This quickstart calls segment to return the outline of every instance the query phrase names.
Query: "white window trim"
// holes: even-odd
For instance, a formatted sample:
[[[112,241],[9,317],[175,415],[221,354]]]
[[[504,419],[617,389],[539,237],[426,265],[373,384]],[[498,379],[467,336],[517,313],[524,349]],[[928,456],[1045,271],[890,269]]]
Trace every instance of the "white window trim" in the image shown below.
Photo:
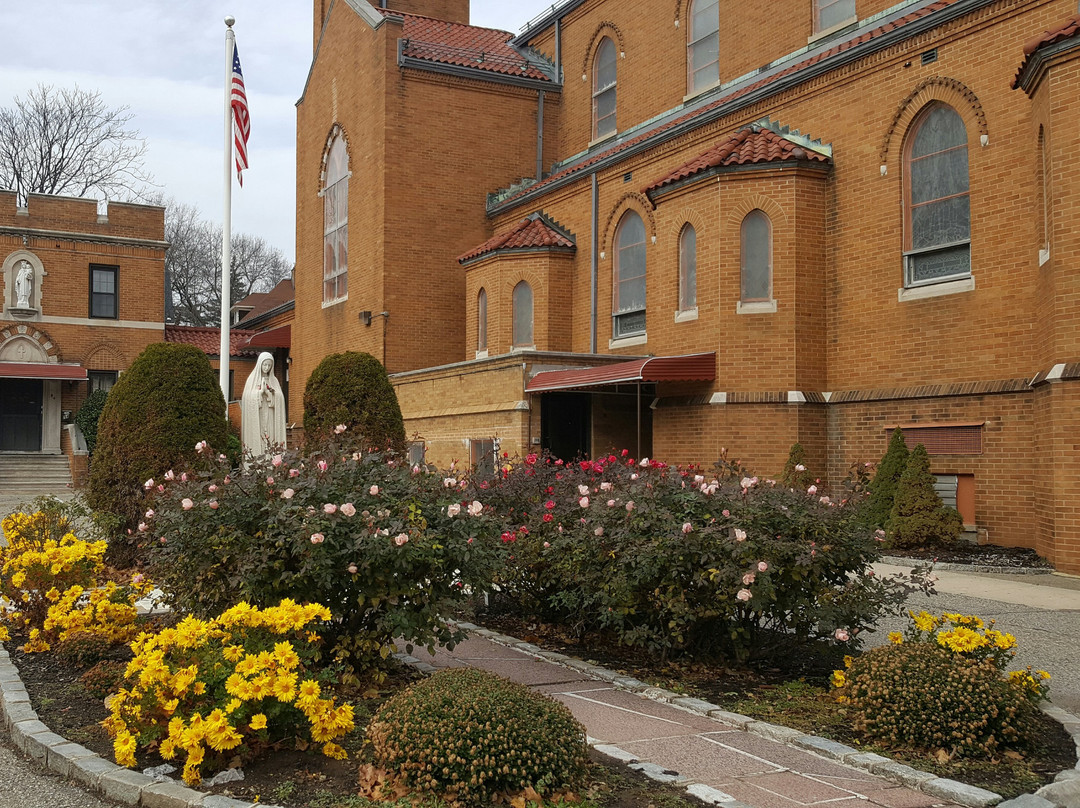
[[[941,282],[931,285],[925,285],[908,288],[898,288],[898,302],[905,302],[968,292],[975,290],[975,280],[973,275],[962,278]]]
[[[518,353],[531,352],[536,351],[535,343],[530,345],[525,345],[513,346],[511,349],[511,354]]]
[[[691,92],[684,96],[682,100],[685,103],[690,101],[715,90],[723,85],[723,79],[718,79],[718,80],[700,89]]]
[[[615,138],[619,135],[617,129],[609,133],[601,136],[589,141],[586,148],[590,148]]]
[[[826,38],[843,29],[859,21],[857,14],[849,18],[828,28],[816,32],[807,38],[807,44],[809,45]]]
[[[475,351],[475,359],[483,359],[488,358],[489,353],[487,349],[479,350]]]
[[[612,349],[642,345],[647,344],[647,333],[641,333],[630,336],[617,338],[609,340],[608,347]]]
[[[676,311],[674,317],[674,322],[677,323],[693,321],[698,320],[698,309],[696,306],[689,309]]]
[[[344,296],[340,297],[330,300],[322,302],[321,308],[325,309],[329,307],[337,305],[348,300],[348,292]]]
[[[740,315],[749,314],[765,314],[777,312],[777,301],[774,299],[766,301],[756,301],[748,302],[738,301],[736,307],[736,313]]]

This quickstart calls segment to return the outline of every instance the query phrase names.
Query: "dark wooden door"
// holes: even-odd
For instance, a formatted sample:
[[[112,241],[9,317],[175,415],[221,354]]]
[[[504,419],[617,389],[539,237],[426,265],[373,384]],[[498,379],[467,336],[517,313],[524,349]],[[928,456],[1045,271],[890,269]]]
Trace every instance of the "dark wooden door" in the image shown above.
[[[575,393],[551,393],[542,395],[541,408],[541,446],[554,457],[569,461],[589,457],[591,449],[591,400],[589,394]]]
[[[33,452],[41,450],[41,431],[43,396],[43,384],[41,380],[0,378],[0,451],[26,451]]]

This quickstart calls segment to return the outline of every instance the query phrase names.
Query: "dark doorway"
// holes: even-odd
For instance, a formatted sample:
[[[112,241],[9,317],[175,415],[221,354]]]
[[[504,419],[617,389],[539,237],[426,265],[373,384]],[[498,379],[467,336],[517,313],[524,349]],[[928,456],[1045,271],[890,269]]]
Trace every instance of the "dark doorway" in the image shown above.
[[[43,384],[41,380],[3,378],[0,382],[0,451],[19,451],[36,452],[41,450],[41,430],[43,395]]]
[[[582,457],[589,457],[591,450],[591,398],[589,394],[577,393],[547,393],[541,397],[541,446],[554,457],[569,461]]]

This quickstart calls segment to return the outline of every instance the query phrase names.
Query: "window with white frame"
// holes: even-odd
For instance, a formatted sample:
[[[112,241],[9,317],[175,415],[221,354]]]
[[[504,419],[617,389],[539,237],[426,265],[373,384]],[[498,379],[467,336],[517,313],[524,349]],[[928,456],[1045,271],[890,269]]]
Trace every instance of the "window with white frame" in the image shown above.
[[[905,145],[905,286],[912,287],[969,277],[971,273],[970,250],[970,230],[971,226],[967,130],[962,119],[955,109],[942,103],[934,103],[922,111],[914,121]]]
[[[513,347],[518,348],[532,347],[534,343],[533,322],[533,292],[530,285],[524,281],[520,281],[514,288],[512,297],[513,315]]]
[[[755,209],[746,215],[741,225],[741,303],[766,302],[772,299],[772,239],[771,222],[768,216],[761,209]]]
[[[643,220],[635,211],[628,211],[623,215],[616,232],[616,244],[613,279],[613,338],[617,338],[646,333],[646,232]]]
[[[719,82],[719,0],[694,0],[690,8],[690,24],[688,34],[688,84],[691,94]]]
[[[684,312],[696,309],[697,303],[696,262],[697,264],[696,233],[695,228],[688,223],[681,232],[679,243],[679,310]]]
[[[331,146],[326,163],[323,192],[324,216],[324,273],[323,302],[328,303],[347,297],[348,237],[348,156],[344,138],[338,134]]]
[[[593,66],[593,138],[597,139],[617,132],[616,114],[617,53],[614,42],[605,36],[597,49]]]
[[[855,0],[814,0],[814,29],[815,33],[829,30],[842,24],[856,19],[856,5]]]

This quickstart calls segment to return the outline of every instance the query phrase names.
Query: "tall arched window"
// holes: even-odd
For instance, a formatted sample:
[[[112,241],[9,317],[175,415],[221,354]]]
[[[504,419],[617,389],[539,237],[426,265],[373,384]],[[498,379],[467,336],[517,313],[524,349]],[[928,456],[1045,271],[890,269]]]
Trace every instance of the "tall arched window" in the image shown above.
[[[533,293],[529,284],[522,280],[514,288],[512,297],[513,311],[513,347],[518,348],[532,347],[534,343],[533,324]]]
[[[324,277],[323,298],[324,304],[347,297],[348,215],[348,157],[344,138],[338,135],[331,146],[327,159],[322,193],[324,205]]]
[[[646,230],[642,219],[635,211],[628,211],[623,215],[616,232],[616,243],[613,285],[613,338],[645,333],[646,328]]]
[[[597,49],[593,66],[593,138],[599,138],[616,132],[616,88],[617,58],[615,45],[610,38],[604,37]]]
[[[770,301],[772,294],[772,243],[771,222],[768,216],[759,208],[747,214],[741,225],[741,301],[745,303]]]
[[[690,8],[690,27],[688,33],[688,60],[689,88],[691,92],[695,92],[719,82],[719,0],[694,0]]]
[[[935,102],[922,111],[913,123],[905,147],[905,165],[906,285],[913,286],[970,276],[970,210],[967,132],[963,121],[954,108]]]
[[[697,305],[696,290],[696,231],[692,225],[688,224],[682,230],[679,243],[679,311],[686,311],[695,309]]]
[[[481,288],[478,293],[477,302],[478,329],[477,332],[477,351],[486,351],[487,347],[487,294],[485,289]]]
[[[1040,266],[1050,258],[1051,222],[1050,181],[1049,151],[1044,127],[1040,125],[1038,137],[1038,189],[1040,196],[1040,227],[1039,258]]]

